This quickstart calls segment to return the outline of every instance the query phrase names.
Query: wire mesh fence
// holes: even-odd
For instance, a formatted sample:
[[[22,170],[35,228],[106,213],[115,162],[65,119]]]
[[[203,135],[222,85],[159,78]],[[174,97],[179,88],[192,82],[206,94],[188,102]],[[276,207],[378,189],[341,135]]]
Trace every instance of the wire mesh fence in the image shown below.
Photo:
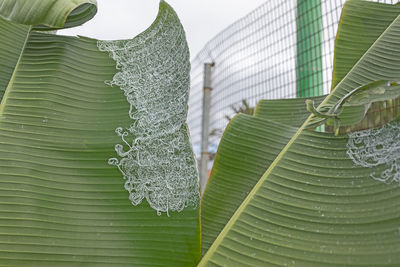
[[[203,87],[203,63],[215,63],[212,74],[212,98],[210,116],[210,150],[216,150],[221,135],[213,133],[222,132],[233,115],[237,110],[250,109],[261,99],[273,99],[320,95],[329,93],[332,78],[334,43],[341,12],[345,0],[289,0],[285,1],[277,0],[268,0],[262,5],[224,30],[207,43],[203,49],[192,59],[191,82],[191,90],[189,98],[189,104],[188,123],[193,144],[196,154],[200,153]],[[375,2],[394,4],[398,0],[381,0]]]

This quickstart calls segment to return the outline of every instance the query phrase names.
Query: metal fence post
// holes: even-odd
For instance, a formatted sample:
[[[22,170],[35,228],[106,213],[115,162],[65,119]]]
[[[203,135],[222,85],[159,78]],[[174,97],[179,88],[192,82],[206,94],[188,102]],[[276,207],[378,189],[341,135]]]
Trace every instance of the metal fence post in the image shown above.
[[[297,0],[297,14],[296,18],[297,30],[297,44],[296,67],[297,93],[297,97],[303,97],[318,96],[323,94],[322,50],[322,31],[321,0]]]
[[[211,70],[215,63],[205,63],[204,66],[203,91],[203,102],[202,109],[203,107],[202,116],[202,125],[201,148],[201,157],[199,166],[200,184],[201,194],[203,193],[208,179],[208,173],[209,151],[208,147],[209,127],[210,118],[211,98],[211,93],[212,89],[211,82]]]

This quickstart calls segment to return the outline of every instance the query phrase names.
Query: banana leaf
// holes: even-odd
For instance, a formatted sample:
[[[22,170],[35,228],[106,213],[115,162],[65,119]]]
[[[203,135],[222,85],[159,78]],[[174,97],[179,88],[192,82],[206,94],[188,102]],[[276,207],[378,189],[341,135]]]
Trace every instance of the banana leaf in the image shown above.
[[[336,37],[334,52],[334,64],[332,82],[332,89],[348,74],[351,69],[360,59],[381,35],[397,17],[400,11],[400,4],[392,5],[374,2],[368,2],[364,0],[347,1],[343,9]]]
[[[306,98],[295,98],[293,99],[264,100],[259,101],[256,108],[255,115],[257,117],[261,117],[267,119],[272,120],[288,125],[295,127],[300,127],[310,114],[306,110]],[[313,100],[316,105],[318,105],[325,99],[326,95],[308,98],[307,99]]]
[[[0,17],[6,20],[16,23],[31,26],[37,30],[51,30],[79,26],[92,18],[97,13],[97,5],[96,0],[15,0],[0,0]]]
[[[90,18],[97,7],[88,5],[95,1],[0,1],[0,60],[5,67],[0,71],[0,84],[4,93],[0,108],[0,265],[17,266],[178,266],[196,265],[200,257],[199,197],[197,173],[185,122],[189,77],[189,54],[183,29],[176,14],[169,5],[162,1],[157,19],[145,32],[130,40],[104,42],[84,37],[60,36],[37,31],[68,26]],[[174,96],[176,107],[165,109],[161,102]],[[153,162],[151,156],[166,155],[174,162]],[[155,146],[160,149],[151,155],[144,153],[146,146]],[[148,125],[155,117],[164,119],[156,125]],[[151,110],[144,111],[140,103],[145,103]],[[79,16],[70,20],[65,18],[66,14]],[[186,173],[183,178],[180,166],[184,164]],[[164,140],[176,140],[172,147]],[[133,102],[143,96],[143,102]],[[139,173],[144,179],[136,179]]]
[[[295,99],[263,100],[257,104],[255,116],[240,114],[234,117],[228,125],[221,139],[207,186],[201,200],[201,214],[202,254],[206,252],[226,224],[268,167],[294,134],[310,113],[305,108],[305,99],[300,97]],[[317,103],[321,103],[325,96],[311,98]]]
[[[400,189],[397,177],[397,152],[389,149],[395,147],[398,139],[399,121],[379,129],[339,136],[329,133],[305,130],[311,123],[315,115],[310,115],[278,155],[241,204],[204,256],[199,266],[373,266],[396,266],[400,264],[399,214]],[[356,88],[374,81],[400,79],[400,19],[397,15],[385,28],[342,78],[328,97],[319,105],[318,110],[337,104],[341,98]],[[348,16],[359,17],[353,23],[372,25],[383,23],[381,5],[367,2],[359,5],[360,1],[346,1],[342,21]],[[375,162],[364,153],[381,149],[382,160]],[[351,29],[341,23],[339,31],[356,34],[357,24]],[[390,145],[381,147],[381,142],[395,142]],[[263,134],[270,134],[275,130],[272,128]],[[349,56],[349,62],[354,61],[354,57]],[[369,158],[362,161],[357,158]]]

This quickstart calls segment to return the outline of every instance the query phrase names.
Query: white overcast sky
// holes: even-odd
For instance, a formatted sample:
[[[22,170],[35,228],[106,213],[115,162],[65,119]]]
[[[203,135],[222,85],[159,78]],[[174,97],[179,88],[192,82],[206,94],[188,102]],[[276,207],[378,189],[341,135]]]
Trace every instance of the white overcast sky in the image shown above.
[[[203,0],[199,1],[191,0],[166,0],[176,11],[185,29],[192,59],[203,46],[212,38],[221,31],[265,2],[267,0]],[[132,38],[150,26],[157,14],[158,10],[159,0],[97,0],[98,4],[98,11],[96,15],[93,19],[82,26],[71,29],[63,30],[58,32],[59,34],[72,35],[81,35],[104,40],[123,39]]]

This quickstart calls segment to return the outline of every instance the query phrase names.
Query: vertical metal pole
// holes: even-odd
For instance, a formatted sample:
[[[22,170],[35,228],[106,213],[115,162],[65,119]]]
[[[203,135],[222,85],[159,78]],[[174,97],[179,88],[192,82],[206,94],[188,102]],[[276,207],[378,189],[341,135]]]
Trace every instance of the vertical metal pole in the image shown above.
[[[201,194],[203,194],[208,178],[208,173],[209,151],[208,147],[209,127],[210,119],[211,97],[212,86],[211,83],[211,70],[215,63],[205,63],[204,66],[203,91],[203,102],[202,127],[201,150],[201,156],[199,169]]]
[[[297,44],[296,67],[296,72],[297,88],[296,92],[297,97],[306,97],[322,95],[323,91],[322,62],[322,25],[321,4],[321,0],[297,0],[297,14],[296,18],[297,30]]]

